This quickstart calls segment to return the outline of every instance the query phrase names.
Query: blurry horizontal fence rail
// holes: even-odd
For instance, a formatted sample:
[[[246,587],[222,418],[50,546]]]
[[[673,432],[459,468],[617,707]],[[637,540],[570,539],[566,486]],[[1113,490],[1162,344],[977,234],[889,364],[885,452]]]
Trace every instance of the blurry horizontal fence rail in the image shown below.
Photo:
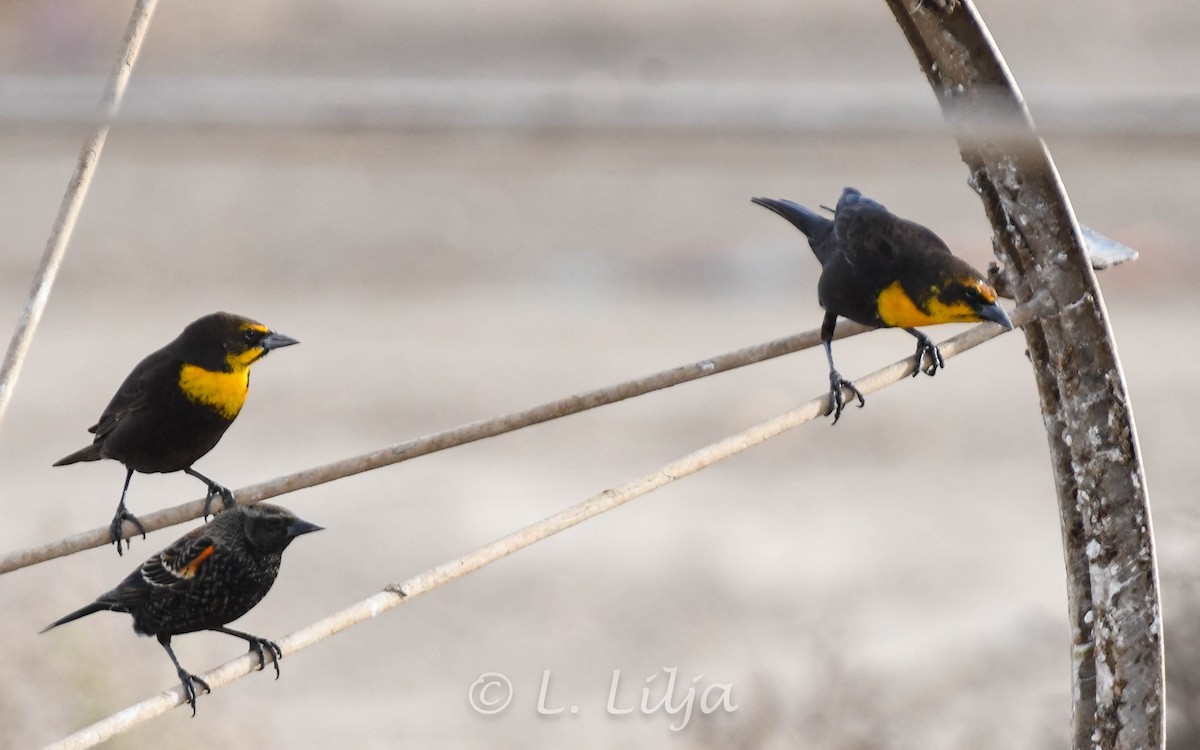
[[[636,479],[603,492],[459,557],[401,582],[389,584],[383,590],[288,635],[278,641],[284,655],[290,655],[373,618],[416,597],[630,501],[729,458],[827,414],[830,406],[827,394],[808,401],[791,410],[704,447]],[[44,750],[77,750],[92,747],[163,714],[184,702],[183,688],[177,686],[117,712],[53,744]],[[911,377],[917,364],[914,357],[905,358],[853,381],[864,394],[874,393]],[[251,651],[198,676],[215,690],[260,669],[256,655]],[[972,328],[938,344],[947,360],[1005,332],[997,324],[987,323]],[[1012,322],[1019,327],[1052,311],[1049,297],[1037,297],[1013,311]]]
[[[923,86],[732,81],[641,81],[587,75],[567,80],[386,77],[184,77],[142,76],[128,95],[120,120],[125,123],[163,126],[409,129],[429,127],[497,130],[566,129],[789,133],[808,132],[920,135],[948,131],[941,114]],[[1091,89],[1047,87],[1026,94],[1038,106],[1040,131],[1047,134],[1177,136],[1200,136],[1200,89]],[[94,77],[0,75],[0,126],[90,123],[95,111],[87,106],[102,81]]]

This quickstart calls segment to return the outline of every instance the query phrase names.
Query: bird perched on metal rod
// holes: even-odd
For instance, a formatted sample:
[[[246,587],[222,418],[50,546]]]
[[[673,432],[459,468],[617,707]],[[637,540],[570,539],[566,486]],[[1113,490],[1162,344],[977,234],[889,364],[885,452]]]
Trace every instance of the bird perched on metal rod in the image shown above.
[[[844,317],[867,326],[902,328],[917,339],[915,377],[921,370],[932,376],[946,363],[934,342],[915,327],[943,323],[992,321],[1010,330],[1014,327],[984,276],[952,253],[944,242],[928,228],[892,214],[881,204],[847,186],[838,201],[830,219],[789,200],[755,198],[751,201],[776,213],[801,230],[823,268],[818,284],[818,301],[826,311],[820,333],[829,364],[831,404],[835,425],[844,409],[843,387],[864,406],[865,398],[854,385],[839,374],[833,363],[831,344],[837,317]],[[926,353],[930,356],[928,368],[923,365]]]
[[[133,628],[138,634],[155,636],[175,665],[187,701],[195,714],[197,686],[210,693],[208,683],[183,669],[170,644],[174,635],[206,630],[224,633],[246,640],[259,659],[260,672],[266,665],[266,652],[270,652],[278,679],[281,648],[273,641],[224,626],[252,609],[270,590],[278,574],[283,552],[297,536],[322,529],[281,507],[265,504],[232,507],[217,514],[211,522],[191,531],[141,565],[115,587],[90,604],[62,617],[41,632],[103,610],[127,613],[133,616]]]
[[[235,504],[231,491],[192,468],[193,463],[211,451],[240,412],[249,389],[249,367],[273,350],[299,342],[242,316],[221,312],[205,316],[189,324],[175,340],[144,358],[125,379],[98,420],[89,430],[96,436],[91,444],[53,463],[58,466],[106,458],[115,459],[126,466],[126,476],[117,510],[110,526],[111,539],[122,553],[122,522],[129,521],[146,537],[141,521],[126,509],[125,498],[133,473],[165,473],[182,471],[203,481],[207,488],[205,515],[213,498],[219,495],[227,508]]]

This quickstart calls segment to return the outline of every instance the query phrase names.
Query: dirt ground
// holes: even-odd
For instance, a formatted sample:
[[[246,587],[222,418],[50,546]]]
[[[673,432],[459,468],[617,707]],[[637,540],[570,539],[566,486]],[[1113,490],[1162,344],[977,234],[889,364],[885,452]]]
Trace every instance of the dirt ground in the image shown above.
[[[303,341],[255,367],[253,392],[237,424],[196,468],[235,487],[817,326],[816,263],[793,229],[748,201],[755,194],[828,204],[849,184],[934,229],[977,267],[990,261],[989,229],[951,140],[942,131],[889,135],[644,130],[135,125],[115,129],[0,434],[4,552],[106,524],[124,472],[112,462],[51,469],[52,461],[75,449],[129,367],[195,317],[220,308],[246,314]],[[179,709],[112,742],[110,747],[213,746],[272,748],[372,747],[1058,748],[1066,745],[1071,693],[1060,532],[1037,397],[1018,332],[952,360],[944,373],[887,388],[833,427],[816,422],[526,550],[284,661],[280,681],[258,673],[200,699],[196,718]],[[724,3],[564,4],[517,0],[472,8],[435,3],[332,2],[162,4],[137,73],[161,76],[381,75],[487,79],[662,76],[708,80],[901,87],[918,106],[935,106],[883,4],[758,3],[730,19]],[[368,595],[822,393],[824,356],[814,350],[279,498],[300,515],[328,528],[290,548],[276,589],[237,627],[277,638]],[[1198,136],[1084,135],[1058,131],[1048,141],[1081,221],[1140,250],[1141,260],[1100,276],[1136,411],[1154,507],[1170,644],[1195,636],[1198,511],[1194,429],[1200,382],[1195,332],[1200,159]],[[121,557],[101,548],[0,577],[0,747],[38,747],[174,684],[174,672],[155,641],[135,637],[125,616],[101,614],[40,636],[39,628],[105,590],[184,529],[167,528]],[[981,9],[1036,111],[1055,91],[1130,92],[1148,82],[1187,103],[1199,53],[1181,18],[1200,16],[1190,3],[1157,4],[1153,17],[1114,1],[1078,20],[1062,3],[985,3]],[[0,322],[16,320],[84,131],[82,125],[4,121],[0,129]],[[125,10],[63,2],[6,4],[0,13],[0,74],[56,76],[107,71]],[[836,345],[840,370],[853,378],[911,353],[909,336],[884,330]],[[196,481],[172,475],[135,477],[128,502],[137,513],[197,498]],[[242,651],[232,638],[205,634],[175,640],[182,663],[202,672]],[[467,692],[482,674],[502,673],[514,687],[509,708],[489,717],[471,709]],[[693,715],[639,708],[643,688],[658,697],[674,668],[676,701],[695,689]],[[1200,722],[1193,694],[1177,691],[1170,720],[1181,737]],[[723,685],[736,708],[701,712],[700,693]],[[1200,659],[1172,650],[1180,676],[1200,675]]]

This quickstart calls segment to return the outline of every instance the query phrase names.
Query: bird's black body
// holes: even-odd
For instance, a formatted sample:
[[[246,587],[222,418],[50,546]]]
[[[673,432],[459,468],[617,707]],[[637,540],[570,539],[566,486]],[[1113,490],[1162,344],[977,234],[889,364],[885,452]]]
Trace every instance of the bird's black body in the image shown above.
[[[830,367],[831,405],[837,422],[843,407],[842,388],[846,388],[863,404],[865,399],[851,383],[840,376],[832,364],[831,341],[838,316],[869,326],[903,328],[918,339],[916,372],[921,372],[924,353],[929,352],[932,364],[924,371],[932,375],[945,364],[935,344],[915,326],[955,322],[993,321],[1012,329],[1006,313],[996,302],[996,294],[978,271],[952,254],[947,245],[928,228],[890,213],[882,204],[865,197],[853,188],[845,188],[830,219],[791,201],[756,198],[752,200],[783,217],[803,232],[823,269],[818,284],[818,300],[826,312],[821,331]]]
[[[148,560],[111,590],[98,597],[96,601],[55,621],[42,632],[93,613],[106,610],[131,614],[135,632],[156,637],[174,661],[189,702],[195,711],[195,683],[208,687],[180,666],[170,646],[171,636],[204,630],[223,632],[247,640],[265,665],[264,648],[273,654],[278,676],[279,647],[271,641],[224,627],[253,608],[269,591],[278,575],[283,551],[296,536],[320,529],[278,506],[263,504],[235,507],[217,514],[211,522],[190,532]]]
[[[87,429],[97,436],[91,445],[60,460],[56,465],[106,458],[116,460],[139,473],[170,473],[189,467],[213,448],[233,422],[212,409],[199,408],[176,386],[181,366],[193,356],[183,354],[190,346],[178,339],[169,345],[149,355],[138,364],[122,384],[95,425]]]
[[[201,479],[208,485],[210,499],[219,493],[227,507],[233,504],[232,493],[190,467],[214,447],[237,416],[248,388],[248,367],[272,349],[297,343],[294,339],[273,332],[255,321],[227,313],[214,313],[190,323],[175,340],[144,358],[127,376],[95,425],[88,429],[96,436],[91,444],[55,462],[55,466],[105,458],[117,460],[126,466],[126,491],[133,472],[158,473],[184,471]],[[130,520],[141,530],[141,523],[124,508],[124,492],[111,528],[120,553],[122,521]]]

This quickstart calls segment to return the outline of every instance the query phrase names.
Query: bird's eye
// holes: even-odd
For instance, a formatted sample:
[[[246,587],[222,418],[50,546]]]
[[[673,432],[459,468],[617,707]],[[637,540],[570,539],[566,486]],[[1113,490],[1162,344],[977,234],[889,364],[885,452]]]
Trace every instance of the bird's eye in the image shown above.
[[[973,303],[982,303],[986,301],[984,296],[980,290],[973,286],[965,287],[965,297],[968,302]]]
[[[260,337],[260,333],[251,329],[245,331],[243,334],[243,338],[246,343],[251,345],[256,344]]]

